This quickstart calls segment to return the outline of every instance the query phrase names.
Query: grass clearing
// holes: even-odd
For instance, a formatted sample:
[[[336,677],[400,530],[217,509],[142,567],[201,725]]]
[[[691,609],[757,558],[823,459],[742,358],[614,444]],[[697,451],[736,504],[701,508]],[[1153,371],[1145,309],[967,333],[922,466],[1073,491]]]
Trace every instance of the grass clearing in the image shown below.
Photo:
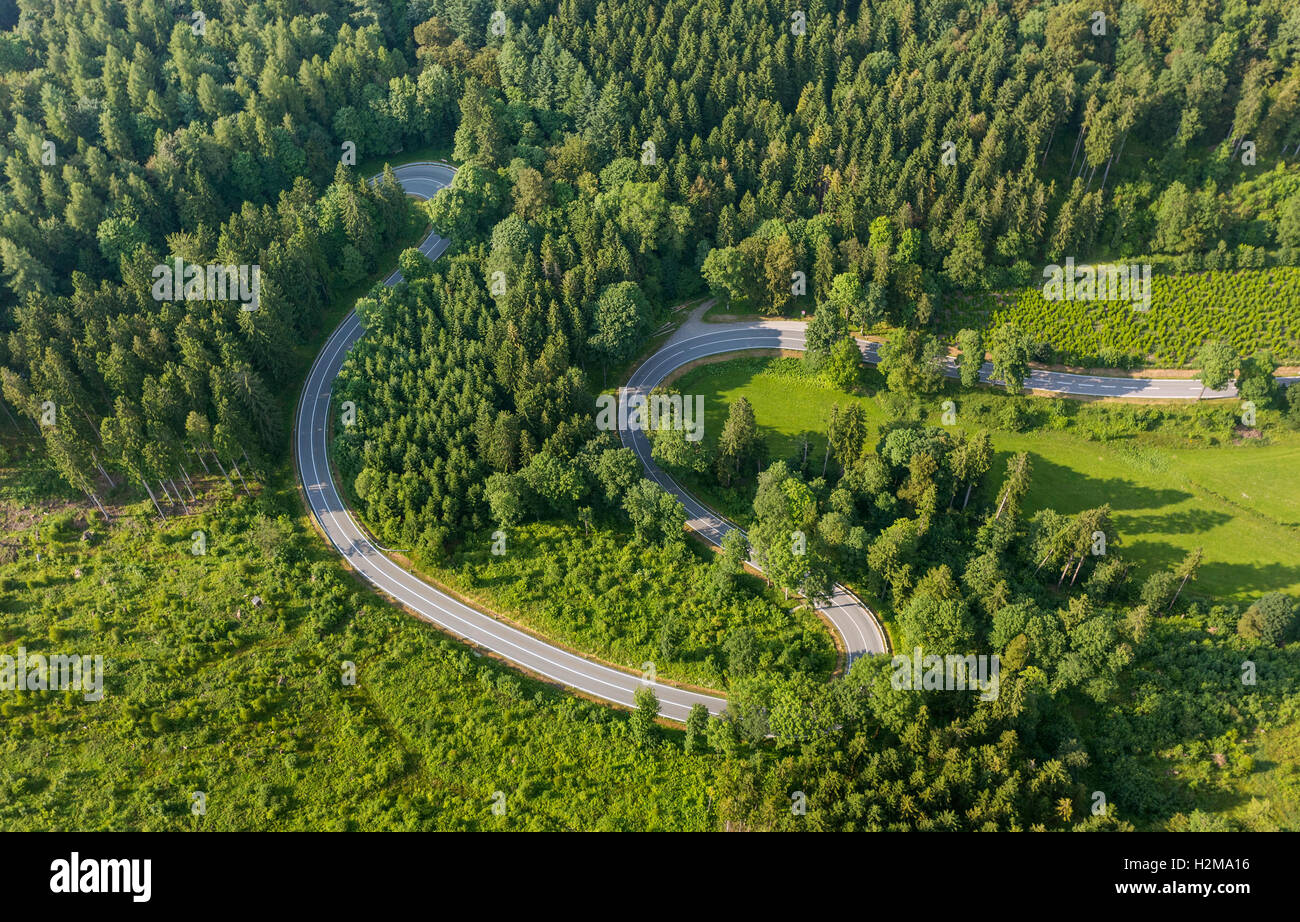
[[[1188,587],[1196,593],[1240,602],[1273,590],[1300,593],[1300,493],[1293,478],[1300,458],[1300,435],[1271,427],[1267,445],[1255,440],[1202,448],[1171,448],[1157,445],[1154,436],[1093,441],[1071,431],[992,432],[998,458],[981,500],[990,501],[1009,454],[1026,450],[1034,459],[1034,480],[1025,505],[1029,513],[1048,506],[1066,514],[1110,502],[1126,556],[1138,563],[1138,580],[1157,569],[1174,566],[1189,549],[1203,545],[1206,559],[1196,582]],[[696,368],[675,381],[674,390],[705,395],[706,442],[715,445],[731,402],[744,395],[753,405],[756,420],[768,439],[771,459],[798,458],[802,451],[801,432],[810,431],[809,476],[818,476],[825,450],[825,427],[832,405],[858,402],[866,409],[874,440],[887,418],[873,397],[849,395],[800,372],[799,359],[746,358]],[[686,482],[700,497],[733,518],[748,522],[753,485],[726,491],[700,478]],[[939,396],[930,422],[938,425]],[[955,394],[960,422],[963,396]]]

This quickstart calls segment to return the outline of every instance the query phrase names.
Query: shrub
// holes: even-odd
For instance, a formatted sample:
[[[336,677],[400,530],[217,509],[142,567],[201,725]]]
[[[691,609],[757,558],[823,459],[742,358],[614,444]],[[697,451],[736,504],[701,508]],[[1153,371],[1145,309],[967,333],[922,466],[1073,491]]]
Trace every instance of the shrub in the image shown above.
[[[1162,571],[1154,574],[1147,579],[1142,588],[1140,595],[1141,602],[1157,614],[1163,613],[1173,595],[1179,581],[1172,572]]]
[[[1002,408],[998,415],[999,427],[1012,432],[1022,432],[1032,427],[1034,420],[1032,413],[1021,400],[1009,400]]]
[[[1243,614],[1237,625],[1238,634],[1246,639],[1259,641],[1270,646],[1281,645],[1291,638],[1295,617],[1295,602],[1280,592],[1273,592],[1261,597]]]

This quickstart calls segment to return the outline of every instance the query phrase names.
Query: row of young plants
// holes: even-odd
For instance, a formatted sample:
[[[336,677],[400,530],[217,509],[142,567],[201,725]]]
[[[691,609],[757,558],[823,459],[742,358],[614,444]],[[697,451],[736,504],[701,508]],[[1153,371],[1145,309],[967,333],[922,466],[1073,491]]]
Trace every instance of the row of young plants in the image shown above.
[[[1280,365],[1300,363],[1300,268],[1276,267],[1271,269],[1153,276],[1150,310],[1139,310],[1130,302],[1094,300],[1046,300],[1041,287],[1028,287],[1018,291],[959,296],[939,315],[942,331],[950,334],[967,327],[992,329],[1004,323],[1016,323],[1036,342],[1035,359],[1085,367],[1184,367],[1193,362],[1202,343],[1210,339],[1230,343],[1241,356],[1268,350]]]

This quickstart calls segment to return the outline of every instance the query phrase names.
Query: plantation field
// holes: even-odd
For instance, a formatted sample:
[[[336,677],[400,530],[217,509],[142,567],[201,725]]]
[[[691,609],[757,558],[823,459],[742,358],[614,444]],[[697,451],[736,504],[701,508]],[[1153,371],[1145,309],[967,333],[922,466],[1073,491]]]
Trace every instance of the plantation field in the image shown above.
[[[1040,428],[1029,432],[992,431],[997,458],[980,501],[990,501],[1009,454],[1024,450],[1033,456],[1033,480],[1026,502],[1028,514],[1048,506],[1066,514],[1110,502],[1125,556],[1136,562],[1139,582],[1155,569],[1173,567],[1191,547],[1204,546],[1205,560],[1196,582],[1188,587],[1198,594],[1241,601],[1274,590],[1300,592],[1300,500],[1293,476],[1300,457],[1300,435],[1270,425],[1270,444],[1245,443],[1199,448],[1169,448],[1162,432],[1094,442],[1071,429]],[[811,430],[807,477],[820,475],[825,448],[824,430],[831,406],[856,400],[867,410],[873,442],[886,416],[873,397],[848,395],[803,373],[799,359],[745,358],[693,369],[673,384],[675,391],[705,395],[706,443],[715,444],[731,402],[743,395],[752,403],[758,425],[767,438],[773,460],[794,458],[796,465],[802,452],[802,432]],[[684,480],[703,499],[742,523],[749,521],[753,484],[725,491],[702,478]],[[1012,398],[983,392],[935,397],[931,424],[939,424],[939,402],[950,397],[956,401],[959,426],[966,406],[995,406]],[[1081,410],[1095,428],[1098,415],[1131,413],[1127,407],[1092,403]],[[1013,398],[1030,406],[1049,406],[1040,399]]]
[[[74,508],[41,519],[39,532],[13,497],[26,491],[18,471],[0,469],[0,514],[8,521],[0,559],[0,653],[101,655],[104,659],[104,696],[87,702],[79,692],[0,692],[0,829],[705,829],[716,825],[707,795],[719,758],[684,753],[679,732],[659,729],[660,741],[635,741],[626,713],[575,698],[482,657],[360,588],[302,521],[292,487],[257,498],[227,496],[206,513],[160,526],[142,503],[107,527]],[[209,536],[206,555],[191,554],[196,528]],[[356,685],[342,684],[343,662],[356,664]],[[205,794],[205,814],[193,814],[194,791]],[[498,790],[504,797],[504,815],[491,810]]]
[[[965,327],[990,329],[1008,321],[1020,325],[1034,342],[1050,344],[1056,351],[1055,359],[1069,365],[1097,367],[1148,364],[1157,367],[1183,367],[1193,362],[1204,340],[1228,341],[1242,356],[1269,349],[1281,365],[1300,363],[1300,267],[1279,267],[1259,270],[1214,271],[1181,275],[1153,275],[1151,310],[1135,310],[1128,302],[1045,300],[1040,285],[1009,293],[974,295],[952,301],[939,314],[940,327],[949,335]]]
[[[545,636],[637,672],[650,661],[660,677],[722,690],[730,683],[726,639],[741,628],[751,630],[761,651],[760,672],[783,675],[799,669],[821,682],[829,678],[837,656],[829,632],[812,611],[764,590],[761,580],[747,575],[735,592],[723,599],[710,589],[708,571],[711,553],[691,544],[675,547],[637,545],[628,531],[596,527],[588,534],[572,523],[546,522],[523,525],[510,531],[505,555],[492,555],[490,536],[466,543],[449,566],[429,572],[441,582],[484,601],[492,609]]]

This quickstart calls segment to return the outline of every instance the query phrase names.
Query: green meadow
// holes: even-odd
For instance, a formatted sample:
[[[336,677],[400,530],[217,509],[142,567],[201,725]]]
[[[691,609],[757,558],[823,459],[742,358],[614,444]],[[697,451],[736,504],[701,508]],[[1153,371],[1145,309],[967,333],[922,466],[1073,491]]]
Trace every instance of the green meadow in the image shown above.
[[[1267,437],[1200,447],[1189,439],[1171,439],[1166,432],[1152,432],[1104,441],[1091,440],[1073,430],[1042,427],[1026,432],[992,431],[998,457],[979,500],[988,501],[996,490],[1008,454],[1029,451],[1034,465],[1033,484],[1026,503],[1028,513],[1048,506],[1066,514],[1110,502],[1125,555],[1136,563],[1138,580],[1157,569],[1172,567],[1193,547],[1204,546],[1205,560],[1193,588],[1198,595],[1242,601],[1270,591],[1300,592],[1300,488],[1295,481],[1300,465],[1300,435],[1277,426],[1260,424]],[[802,457],[805,432],[808,436],[808,476],[820,474],[824,457],[826,424],[833,405],[859,402],[867,412],[875,438],[888,417],[874,395],[850,395],[804,373],[798,359],[746,357],[692,369],[671,385],[681,393],[705,394],[707,444],[715,445],[731,402],[744,395],[751,403],[773,460]],[[702,499],[745,522],[753,485],[725,491],[702,477],[686,482]],[[942,400],[955,400],[958,425],[963,425],[963,403],[976,402],[983,406],[1011,399],[982,392],[973,395],[950,392],[935,397],[930,423],[939,425]],[[1094,404],[1088,413],[1119,413],[1119,405]]]

